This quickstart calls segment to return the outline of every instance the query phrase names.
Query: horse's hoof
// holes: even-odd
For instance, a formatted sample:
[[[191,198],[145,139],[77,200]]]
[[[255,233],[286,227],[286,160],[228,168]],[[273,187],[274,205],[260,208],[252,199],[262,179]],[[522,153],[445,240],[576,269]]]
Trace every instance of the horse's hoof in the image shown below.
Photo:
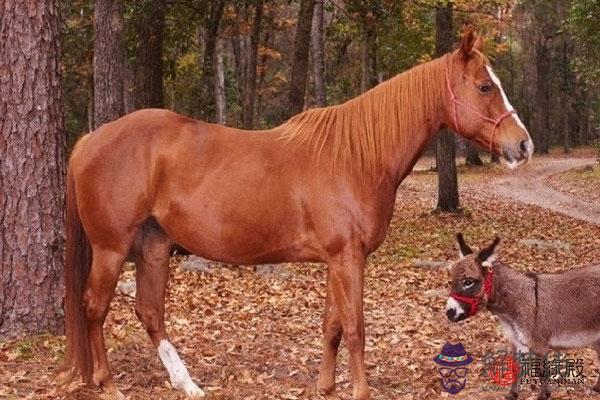
[[[186,395],[187,399],[200,399],[205,397],[206,393],[199,387],[194,383],[190,381],[190,382],[186,383],[184,387],[182,389]]]
[[[126,398],[118,389],[114,388],[109,388],[111,389],[104,389],[100,395],[100,399],[105,400],[126,400]]]

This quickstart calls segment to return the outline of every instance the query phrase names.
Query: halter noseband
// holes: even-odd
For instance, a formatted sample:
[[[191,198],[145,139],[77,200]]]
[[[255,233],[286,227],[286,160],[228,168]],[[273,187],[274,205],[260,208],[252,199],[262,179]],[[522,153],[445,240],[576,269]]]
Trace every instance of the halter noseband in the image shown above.
[[[450,67],[446,66],[445,70],[446,80],[446,85],[449,92],[451,101],[453,102],[454,114],[454,123],[456,128],[456,132],[460,134],[460,127],[458,121],[458,105],[463,106],[483,119],[489,122],[493,123],[489,148],[489,152],[492,152],[495,133],[497,128],[503,120],[512,114],[516,114],[516,110],[512,109],[508,110],[502,114],[496,119],[491,118],[483,114],[473,107],[472,106],[457,99],[450,83],[450,70],[453,64],[453,57],[450,55]]]
[[[468,318],[476,314],[479,306],[484,296],[488,299],[492,296],[493,290],[493,268],[488,268],[486,276],[484,280],[483,290],[479,294],[475,296],[467,296],[461,295],[455,292],[454,291],[450,293],[450,297],[456,300],[470,305],[470,312]]]

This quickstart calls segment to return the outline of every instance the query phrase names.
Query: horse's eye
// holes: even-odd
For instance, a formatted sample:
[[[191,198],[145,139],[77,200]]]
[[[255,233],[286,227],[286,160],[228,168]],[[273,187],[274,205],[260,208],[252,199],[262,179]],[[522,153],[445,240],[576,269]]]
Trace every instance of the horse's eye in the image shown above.
[[[471,279],[468,278],[463,280],[463,287],[468,288],[474,285],[474,281]]]
[[[487,94],[488,93],[492,91],[493,87],[493,85],[489,83],[485,83],[478,86],[478,87],[481,93]]]

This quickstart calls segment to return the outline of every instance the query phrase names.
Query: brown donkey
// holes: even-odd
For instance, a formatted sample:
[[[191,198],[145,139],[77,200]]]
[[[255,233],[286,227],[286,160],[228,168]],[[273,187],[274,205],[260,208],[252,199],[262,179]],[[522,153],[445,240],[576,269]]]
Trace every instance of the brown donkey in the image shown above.
[[[600,305],[600,264],[577,268],[558,274],[523,274],[512,269],[497,259],[498,238],[490,245],[477,253],[473,252],[465,242],[461,234],[457,234],[457,240],[459,248],[460,258],[451,268],[451,294],[448,300],[446,309],[448,318],[454,322],[463,320],[476,314],[480,305],[483,301],[487,309],[499,318],[504,334],[512,344],[514,354],[531,352],[544,358],[551,349],[564,349],[587,346],[592,346],[600,356],[600,319],[598,312]],[[519,390],[519,380],[516,380],[506,398],[512,400],[517,399]],[[539,400],[548,399],[550,394],[547,383],[543,378]],[[600,392],[600,376],[594,387],[595,391]]]
[[[383,242],[393,211],[397,187],[412,168],[428,142],[445,125],[505,158],[510,167],[526,162],[534,150],[528,133],[514,112],[488,62],[481,52],[481,41],[470,31],[463,39],[459,49],[392,78],[359,97],[337,106],[307,110],[272,130],[249,132],[194,120],[168,111],[154,109],[135,112],[106,125],[80,139],[72,154],[68,171],[66,302],[67,362],[73,377],[81,376],[84,381],[100,385],[109,396],[120,397],[108,367],[103,334],[103,325],[124,260],[129,256],[135,260],[137,285],[136,311],[170,376],[173,387],[183,390],[190,397],[203,397],[203,392],[193,381],[165,332],[164,307],[170,251],[174,244],[209,259],[236,264],[249,264],[306,261],[328,263],[328,278],[323,327],[324,347],[318,383],[319,393],[335,399],[336,354],[342,337],[349,348],[354,400],[370,398],[364,362],[363,287],[365,258]]]

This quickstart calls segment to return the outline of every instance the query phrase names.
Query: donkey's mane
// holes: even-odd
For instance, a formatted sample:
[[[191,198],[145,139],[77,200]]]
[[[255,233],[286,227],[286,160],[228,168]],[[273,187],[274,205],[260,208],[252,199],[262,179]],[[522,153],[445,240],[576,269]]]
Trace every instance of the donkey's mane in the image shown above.
[[[437,109],[444,94],[444,66],[447,58],[443,57],[414,67],[382,83],[361,95],[342,104],[328,107],[310,109],[293,117],[277,128],[282,138],[301,147],[336,166],[344,165],[366,173],[379,173],[384,166],[384,162],[407,146],[418,146],[417,142],[410,137],[423,128],[427,118]]]

